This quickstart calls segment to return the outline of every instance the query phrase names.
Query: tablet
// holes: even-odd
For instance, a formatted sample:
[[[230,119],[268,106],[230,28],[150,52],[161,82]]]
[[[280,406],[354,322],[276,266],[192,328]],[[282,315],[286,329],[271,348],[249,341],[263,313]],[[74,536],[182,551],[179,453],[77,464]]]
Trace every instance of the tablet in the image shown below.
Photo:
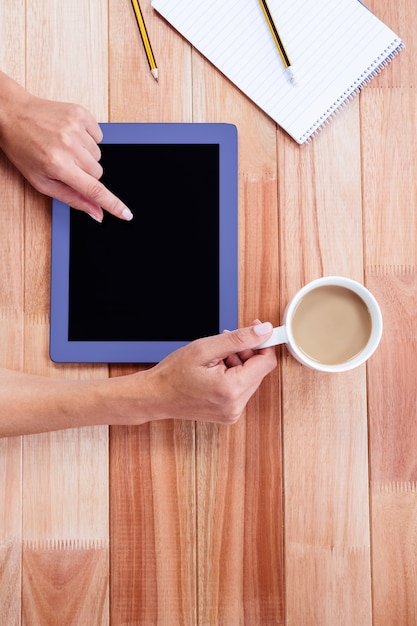
[[[107,213],[101,223],[57,200],[53,200],[52,229],[50,337],[50,357],[55,362],[156,363],[174,350],[196,339],[237,327],[238,314],[237,225],[237,131],[234,125],[211,123],[110,123],[101,125],[104,137],[100,146],[102,153],[103,183],[130,207],[135,217],[129,222],[118,219]]]

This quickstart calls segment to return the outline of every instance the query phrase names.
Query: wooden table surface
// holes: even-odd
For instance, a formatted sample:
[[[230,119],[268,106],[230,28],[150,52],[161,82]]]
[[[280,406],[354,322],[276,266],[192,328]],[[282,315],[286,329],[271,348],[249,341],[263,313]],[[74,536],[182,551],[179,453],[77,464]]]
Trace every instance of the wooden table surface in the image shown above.
[[[231,427],[174,421],[136,427],[92,428],[0,440],[0,626],[76,625],[255,626],[283,624],[294,626],[412,626],[417,624],[417,535],[416,234],[417,218],[416,47],[417,15],[413,0],[370,0],[367,5],[406,41],[406,49],[308,144],[300,148],[151,9],[149,0],[141,2],[160,72],[159,85],[150,74],[129,0],[28,1],[2,0],[0,4],[0,67],[38,95],[54,99],[79,102],[91,110],[99,121],[230,122],[237,125],[239,137],[239,323],[246,324],[256,317],[278,324],[287,300],[306,282],[321,275],[341,274],[364,282],[380,300],[385,326],[380,348],[366,365],[346,374],[326,375],[306,369],[279,347],[279,366],[264,382],[237,425]],[[0,365],[50,376],[78,378],[115,376],[132,371],[134,367],[53,365],[48,356],[50,232],[50,200],[33,191],[0,153]]]

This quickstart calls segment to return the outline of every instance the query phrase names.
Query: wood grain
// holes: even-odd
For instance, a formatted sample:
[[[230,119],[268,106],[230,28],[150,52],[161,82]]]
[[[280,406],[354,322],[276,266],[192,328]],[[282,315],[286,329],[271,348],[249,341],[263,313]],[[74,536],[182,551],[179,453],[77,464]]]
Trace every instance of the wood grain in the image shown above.
[[[110,480],[111,558],[111,625],[196,624],[196,609],[195,425],[189,422],[167,422],[136,428],[112,427],[110,434]],[[157,19],[148,1],[141,4],[157,63],[160,69],[158,84],[150,73],[130,1],[124,0],[122,12],[118,1],[111,0],[110,5],[110,121],[191,122],[191,46],[178,38],[168,25]],[[112,366],[110,375],[115,376],[133,371],[129,366]]]
[[[191,46],[179,37],[167,23],[158,17],[148,1],[141,1],[141,7],[159,70],[158,84],[151,75],[130,0],[109,0],[110,46],[109,56],[110,106],[110,120],[114,122],[190,122],[192,113],[191,88],[192,77],[191,70]]]
[[[49,0],[18,6],[11,0],[3,0],[0,8],[0,67],[40,96],[82,103],[101,121],[226,122],[237,124],[239,141],[239,324],[246,324],[258,317],[278,325],[288,300],[305,282],[325,274],[344,274],[365,283],[379,299],[385,321],[381,346],[366,366],[345,374],[327,376],[302,368],[283,347],[277,349],[279,365],[252,398],[240,422],[232,427],[177,421],[134,427],[90,428],[0,441],[0,625],[201,626],[260,626],[282,624],[300,626],[412,626],[417,623],[417,569],[415,563],[417,494],[415,365],[416,359],[417,252],[416,247],[417,145],[415,37],[417,16],[412,0],[370,0],[367,6],[404,39],[407,47],[306,146],[298,146],[151,9],[150,0],[140,0],[160,72],[158,84],[150,74],[130,0],[77,0],[63,5]],[[48,357],[50,241],[50,201],[32,190],[0,153],[0,365],[56,377],[83,378],[117,376],[136,370],[137,366],[54,365]]]
[[[284,449],[286,621],[290,624],[371,624],[370,550],[369,508],[368,504],[366,378],[364,367],[344,375],[325,376],[302,367],[284,353],[283,357],[282,390]],[[322,275],[344,275],[363,281],[362,213],[358,101],[354,101],[334,119],[322,133],[301,150],[285,137],[279,142],[281,263],[285,268],[281,283],[281,309],[304,283]]]
[[[63,433],[25,437],[23,451],[23,579],[22,622],[28,625],[35,623],[54,624],[108,623],[109,607],[109,585],[108,472],[108,441],[106,428],[67,431]],[[31,60],[26,87],[37,95],[58,100],[79,102],[103,119],[107,118],[107,14],[97,0],[79,1],[60,6],[51,0],[44,0],[27,6],[26,55]],[[45,375],[77,378],[107,375],[107,367],[67,367],[53,365],[48,356],[49,313],[50,219],[51,202],[28,187],[26,192],[25,257],[25,335],[24,366],[26,371]]]
[[[147,624],[167,623],[195,624],[195,595],[195,511],[193,505],[195,487],[193,430],[186,424],[172,422],[171,424],[140,428],[113,428],[111,439],[111,483],[119,486],[112,492],[111,523],[112,551],[112,624]]]
[[[82,542],[69,540],[56,542],[38,542],[25,544],[23,552],[23,589],[25,601],[23,607],[22,624],[31,625],[35,623],[45,626],[61,624],[76,626],[87,624],[94,626],[103,626],[108,623],[108,595],[107,591],[108,547],[93,542],[85,544]]]
[[[375,621],[379,624],[415,623],[417,619],[417,604],[415,559],[417,494],[417,478],[415,417],[417,402],[414,366],[417,357],[416,336],[416,319],[417,283],[415,266],[385,267],[378,266],[368,269],[368,283],[383,305],[385,329],[378,356],[373,358],[369,366],[369,401],[371,484],[373,592]]]
[[[255,395],[239,425],[231,429],[207,425],[197,425],[197,504],[199,624],[238,624],[245,623],[280,624],[283,620],[282,517],[281,480],[281,430],[278,369],[263,385],[263,396]],[[241,324],[246,325],[256,318],[277,320],[279,293],[277,187],[276,160],[276,135],[274,125],[246,98],[242,98],[238,90],[222,78],[202,56],[193,52],[193,67],[194,121],[234,123],[238,128],[239,148],[239,283],[240,287],[239,314]],[[222,102],[221,113],[215,104]],[[267,406],[274,406],[275,410],[269,411]]]
[[[417,25],[415,12],[407,1],[396,6],[384,1],[382,10],[394,29],[402,33],[406,47],[384,78],[383,73],[363,94],[361,99],[363,176],[366,183],[364,190],[364,225],[366,236],[366,281],[381,303],[384,319],[384,334],[379,351],[370,361],[368,371],[371,501],[372,561],[374,623],[378,625],[413,624],[417,622],[417,605],[415,556],[417,495],[416,490],[417,467],[415,457],[416,436],[415,417],[417,402],[415,380],[416,343],[415,339],[417,283],[416,268],[416,201],[417,193],[415,164],[417,152],[416,129],[416,90],[417,72],[414,60],[416,46],[413,34]]]
[[[21,475],[20,471],[21,459],[21,438],[16,437],[0,440],[0,567],[0,624],[14,626],[19,624],[21,601],[21,511]]]
[[[21,369],[23,364],[23,349],[24,265],[23,261],[24,215],[24,181],[0,152],[0,335],[0,367],[8,367],[14,369]],[[9,626],[16,626],[20,625],[21,589],[21,522],[22,502],[21,475],[22,449],[21,438],[0,439],[0,623]],[[0,67],[3,71],[8,72],[23,84],[25,75],[24,44],[24,26],[25,14],[10,0],[6,0],[0,4],[0,41],[8,43],[0,46]]]

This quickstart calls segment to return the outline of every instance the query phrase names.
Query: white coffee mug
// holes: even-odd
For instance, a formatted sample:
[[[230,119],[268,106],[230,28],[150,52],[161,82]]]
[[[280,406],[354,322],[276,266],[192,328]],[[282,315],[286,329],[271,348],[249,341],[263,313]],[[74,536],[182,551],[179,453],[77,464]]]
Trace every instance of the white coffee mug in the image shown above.
[[[286,307],[282,326],[274,328],[271,338],[258,347],[262,348],[282,344],[286,344],[289,351],[299,362],[313,369],[325,372],[343,372],[354,368],[362,364],[374,353],[381,339],[383,325],[381,310],[374,296],[361,284],[351,279],[337,276],[329,276],[314,280],[299,290]]]

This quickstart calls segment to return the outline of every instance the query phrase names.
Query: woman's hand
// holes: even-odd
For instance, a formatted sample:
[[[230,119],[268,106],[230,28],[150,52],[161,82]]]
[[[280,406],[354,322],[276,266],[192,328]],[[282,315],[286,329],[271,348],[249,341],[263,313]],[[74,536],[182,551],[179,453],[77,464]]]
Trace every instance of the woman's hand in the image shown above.
[[[238,420],[249,399],[257,389],[265,376],[273,370],[277,363],[275,348],[257,350],[257,346],[267,340],[272,332],[272,325],[267,322],[263,324],[257,323],[252,326],[197,340],[172,353],[153,368],[146,372],[153,400],[152,413],[158,420],[166,417],[216,422],[224,424],[233,424]]]
[[[7,76],[0,72],[0,145],[7,157],[31,184],[40,192],[63,201],[73,207],[86,212],[100,222],[103,218],[103,209],[122,219],[129,220],[133,217],[128,207],[102,184],[99,180],[102,174],[102,168],[99,162],[101,154],[97,144],[102,140],[102,131],[93,116],[82,106],[43,99],[33,96]]]

